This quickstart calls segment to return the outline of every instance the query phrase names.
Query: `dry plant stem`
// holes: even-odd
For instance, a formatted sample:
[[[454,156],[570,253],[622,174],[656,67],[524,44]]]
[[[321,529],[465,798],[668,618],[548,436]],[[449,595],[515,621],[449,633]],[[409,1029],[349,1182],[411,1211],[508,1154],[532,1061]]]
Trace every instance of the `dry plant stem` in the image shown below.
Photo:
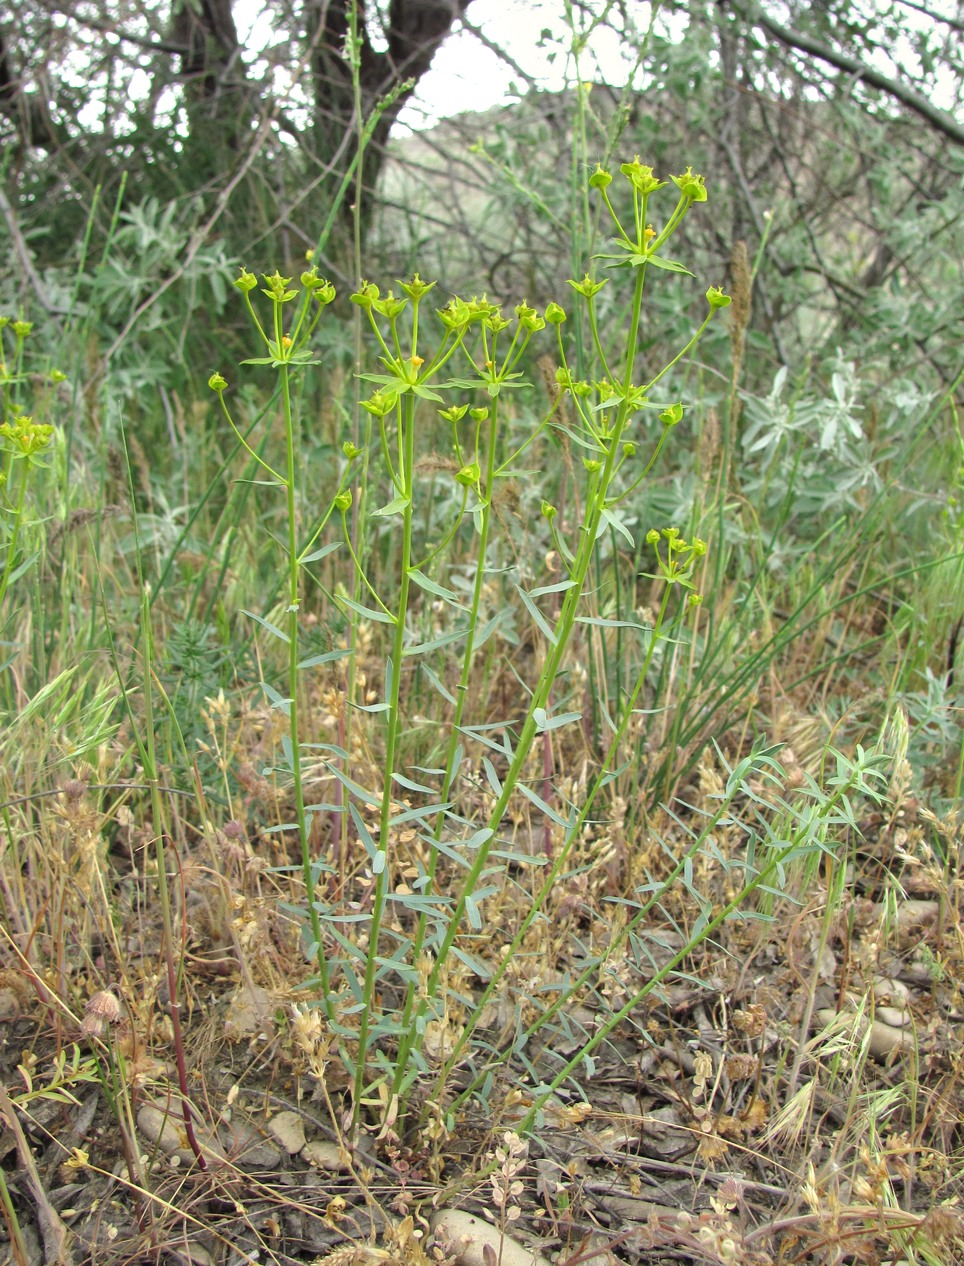
[[[145,740],[142,750],[145,761],[145,773],[150,789],[155,835],[155,853],[158,889],[176,1065],[186,1137],[201,1170],[206,1170],[208,1166],[194,1131],[180,1018],[178,971],[175,961],[173,924],[166,867],[164,818],[157,773],[153,705],[153,662],[149,588],[144,586],[141,612],[144,662]]]
[[[126,1071],[121,1053],[115,1050],[108,1027],[102,1038],[111,1085],[110,1090],[120,1134],[121,1145],[132,1188],[136,1195],[138,1226],[143,1231],[151,1212],[147,1198],[148,1188],[139,1148]],[[118,1102],[122,1108],[122,1113],[117,1111]]]
[[[806,1004],[800,1019],[794,1059],[787,1080],[786,1097],[787,1101],[795,1094],[800,1073],[806,1053],[807,1044],[806,1040],[816,1003],[816,990],[817,974],[813,973],[807,992]],[[816,962],[820,964],[827,945],[835,904],[828,895],[821,926],[820,936],[816,952]]]
[[[21,1126],[14,1107],[4,1086],[0,1083],[0,1110],[15,1139],[20,1163],[26,1174],[26,1178],[37,1207],[38,1218],[44,1242],[44,1253],[46,1266],[72,1266],[73,1260],[70,1232],[48,1199],[32,1153]]]

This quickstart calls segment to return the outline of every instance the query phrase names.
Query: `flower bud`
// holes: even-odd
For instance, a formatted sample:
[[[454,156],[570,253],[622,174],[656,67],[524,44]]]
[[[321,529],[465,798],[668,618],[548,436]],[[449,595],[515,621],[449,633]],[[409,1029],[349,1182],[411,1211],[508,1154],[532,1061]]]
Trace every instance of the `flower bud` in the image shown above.
[[[587,273],[582,282],[577,282],[569,278],[567,283],[578,293],[589,300],[596,295],[603,287],[607,281],[595,282],[591,280]]]
[[[632,163],[625,163],[620,165],[620,171],[640,194],[646,195],[662,187],[662,183],[654,175],[652,167],[641,164],[637,155]]]
[[[362,408],[374,416],[379,418],[387,416],[394,409],[397,399],[394,393],[378,390],[369,399],[360,402]]]
[[[589,182],[590,187],[600,189],[605,189],[612,181],[612,177],[610,173],[597,164],[595,171],[590,175]]]
[[[374,310],[388,320],[394,320],[404,309],[408,303],[407,299],[396,297],[391,289],[383,299],[375,298],[371,305]]]
[[[414,301],[418,301],[437,284],[435,281],[429,282],[423,282],[418,273],[414,273],[411,282],[407,283],[399,281],[400,287],[405,294]]]
[[[481,470],[478,462],[472,462],[462,467],[455,476],[455,481],[460,485],[464,487],[473,487],[477,485],[481,477]]]
[[[211,390],[220,393],[224,391],[228,386],[227,380],[219,373],[215,372],[208,378],[208,385]]]
[[[465,405],[457,406],[453,405],[446,409],[438,411],[441,418],[446,421],[454,424],[461,420],[466,414],[469,406]]]
[[[499,314],[498,306],[487,299],[484,294],[481,298],[475,296],[465,305],[468,311],[472,320],[480,320],[490,316]]]
[[[707,191],[704,183],[704,179],[701,175],[693,174],[691,168],[687,167],[686,172],[679,176],[670,177],[678,187],[683,195],[692,202],[705,202],[707,198]]]
[[[681,420],[683,416],[683,405],[680,403],[674,403],[659,413],[659,419],[663,426],[668,428],[677,425]]]
[[[545,312],[545,319],[547,323],[554,325],[560,325],[567,319],[565,310],[558,303],[550,302],[547,306]]]
[[[274,274],[262,276],[266,286],[261,289],[268,298],[277,303],[287,302],[297,297],[297,291],[287,289],[293,279],[282,277],[276,269]]]
[[[240,277],[233,282],[234,286],[246,294],[257,286],[257,279],[255,275],[248,272],[242,266]]]
[[[350,301],[366,310],[370,310],[373,304],[379,297],[380,292],[377,286],[373,283],[362,283],[362,285],[359,290],[350,296]]]
[[[352,506],[352,494],[349,488],[335,495],[334,504],[335,509],[344,514]]]
[[[508,319],[503,317],[499,308],[492,308],[494,309],[483,318],[483,325],[493,333],[497,334],[508,327],[511,323]]]
[[[712,310],[716,310],[728,306],[732,301],[730,296],[724,294],[721,287],[710,287],[706,293],[706,298]]]
[[[439,319],[446,328],[454,333],[459,333],[465,330],[470,323],[472,318],[468,304],[456,297],[453,298],[445,308],[438,310]]]

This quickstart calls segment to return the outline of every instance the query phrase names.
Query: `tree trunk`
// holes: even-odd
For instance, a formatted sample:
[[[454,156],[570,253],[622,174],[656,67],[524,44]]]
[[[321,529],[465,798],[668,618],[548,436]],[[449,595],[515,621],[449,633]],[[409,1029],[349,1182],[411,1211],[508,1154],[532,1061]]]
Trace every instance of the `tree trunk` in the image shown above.
[[[374,190],[385,156],[385,148],[391,127],[420,78],[427,72],[437,50],[471,0],[390,0],[385,51],[375,51],[367,25],[365,0],[358,0],[359,74],[362,112],[367,119],[383,98],[400,84],[408,85],[381,114],[366,156],[361,191],[353,181],[344,205],[348,219],[359,198],[363,230],[370,224],[374,202]],[[349,31],[349,0],[310,0],[306,8],[308,38],[312,45],[311,68],[314,103],[313,151],[325,170],[321,188],[331,197],[336,192],[355,152],[355,105],[350,64],[344,54]]]

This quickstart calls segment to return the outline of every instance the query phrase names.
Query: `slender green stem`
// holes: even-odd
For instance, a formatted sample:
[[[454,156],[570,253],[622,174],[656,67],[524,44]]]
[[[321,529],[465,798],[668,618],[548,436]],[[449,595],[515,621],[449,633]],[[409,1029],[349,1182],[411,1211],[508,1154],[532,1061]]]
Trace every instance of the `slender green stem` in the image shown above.
[[[375,873],[375,888],[366,959],[363,994],[365,1004],[361,1011],[354,1088],[353,1123],[357,1125],[364,1090],[371,1025],[376,1001],[375,988],[378,960],[378,944],[390,878],[389,851],[391,828],[393,779],[400,724],[400,698],[406,619],[409,599],[413,517],[412,496],[414,464],[415,400],[410,393],[405,397],[400,411],[399,468],[405,499],[403,511],[398,610],[395,622],[391,656],[384,771]]]
[[[356,576],[360,578],[374,600],[392,623],[396,623],[396,617],[381,599],[376,590],[366,575],[363,565],[357,554],[351,539],[351,535],[348,527],[347,511],[342,514],[343,524],[343,535],[353,563]]]
[[[667,585],[664,589],[659,612],[653,628],[650,643],[636,677],[634,687],[627,701],[615,733],[577,816],[567,831],[561,847],[513,938],[494,971],[456,1043],[439,1073],[439,1083],[443,1082],[456,1063],[517,950],[523,944],[527,934],[562,872],[574,843],[580,838],[598,794],[608,780],[649,671],[673,587]],[[533,1032],[551,1016],[545,1012],[532,1027]],[[456,1100],[461,1103],[474,1087],[474,1083]]]
[[[312,954],[317,965],[323,1001],[330,1018],[333,1013],[328,966],[316,896],[317,881],[310,851],[309,826],[305,806],[299,723],[299,635],[300,563],[299,559],[294,421],[292,411],[288,365],[284,364],[279,369],[281,385],[286,451],[286,476],[285,481],[287,518],[288,590],[288,709],[291,767],[297,824],[309,919],[313,939]],[[280,305],[276,305],[276,321],[280,321]]]
[[[23,519],[27,482],[28,464],[25,460],[20,475],[17,502],[14,514],[13,525],[7,551],[2,579],[0,579],[0,607],[1,609],[5,598],[13,568],[19,541],[19,534]]]
[[[481,507],[481,517],[476,563],[476,571],[468,618],[468,628],[450,733],[440,797],[443,804],[449,801],[457,766],[456,762],[460,741],[460,731],[469,694],[469,686],[474,663],[475,640],[477,635],[490,529],[498,428],[498,402],[497,398],[490,411],[485,487],[486,495]],[[402,1015],[400,1043],[396,1063],[393,1090],[398,1094],[405,1078],[409,1055],[417,1041],[416,1029],[411,1023],[415,999],[415,985],[409,983]],[[418,919],[410,960],[416,964],[422,956],[427,928],[427,916],[423,911]],[[431,893],[440,856],[439,849],[434,849],[429,859],[424,896]],[[435,821],[434,839],[440,842],[445,820],[444,813],[440,813]]]
[[[453,944],[460,930],[465,913],[468,896],[474,892],[494,844],[496,833],[504,817],[538,730],[536,712],[545,708],[572,631],[595,546],[609,483],[619,454],[621,437],[632,411],[628,397],[634,366],[646,269],[638,268],[636,274],[623,384],[624,390],[602,469],[591,485],[582,537],[572,572],[573,585],[566,592],[553,633],[553,639],[537,684],[501,792],[487,820],[488,839],[476,850],[475,858],[464,879],[461,891],[454,904],[445,934],[436,952],[435,961],[427,982],[427,999],[435,996]]]
[[[0,1167],[0,1203],[3,1207],[4,1217],[11,1243],[11,1255],[18,1266],[29,1266],[34,1259],[27,1249],[17,1214],[6,1183],[4,1171]]]

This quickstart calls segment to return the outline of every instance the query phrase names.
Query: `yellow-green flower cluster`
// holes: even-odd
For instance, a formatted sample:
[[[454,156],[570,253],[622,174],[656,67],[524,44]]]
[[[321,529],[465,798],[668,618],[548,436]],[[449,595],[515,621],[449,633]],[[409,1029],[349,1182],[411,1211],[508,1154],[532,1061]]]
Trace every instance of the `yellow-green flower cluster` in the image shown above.
[[[4,449],[16,456],[29,458],[46,449],[50,444],[54,431],[54,426],[35,422],[30,416],[21,415],[14,418],[13,422],[4,422],[0,427],[0,440]]]

